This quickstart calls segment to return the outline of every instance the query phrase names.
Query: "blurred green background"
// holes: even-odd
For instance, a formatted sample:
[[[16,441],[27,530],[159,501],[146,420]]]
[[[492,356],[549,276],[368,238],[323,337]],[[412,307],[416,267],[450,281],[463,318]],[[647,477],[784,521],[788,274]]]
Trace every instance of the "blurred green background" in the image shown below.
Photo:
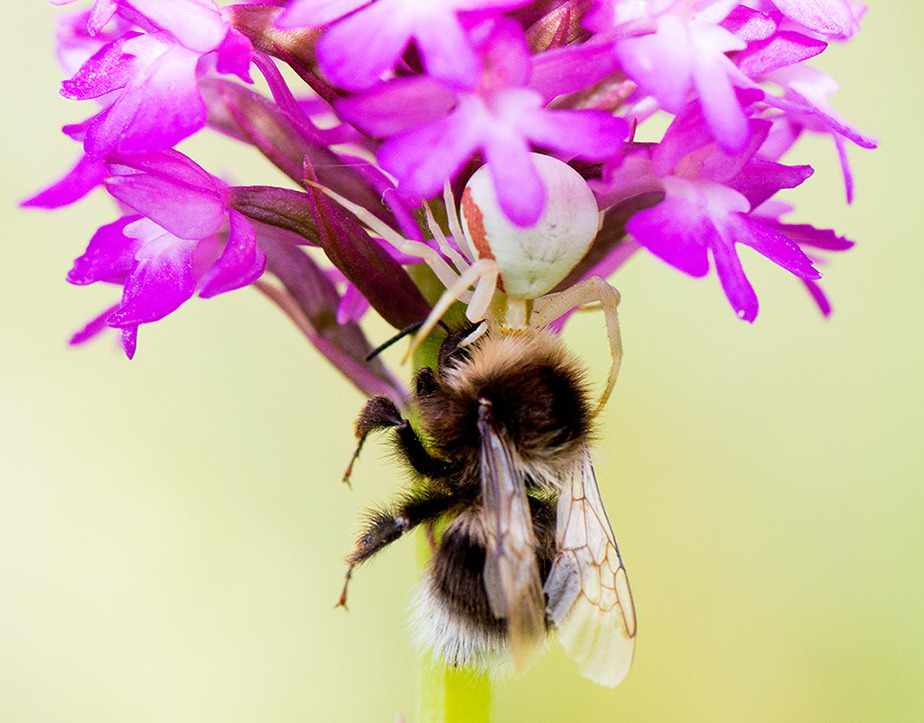
[[[352,449],[351,421],[364,399],[311,349],[276,309],[253,290],[189,304],[168,319],[142,331],[135,361],[125,361],[110,336],[77,350],[65,346],[69,334],[113,300],[112,290],[68,286],[63,277],[97,226],[115,217],[101,193],[59,213],[21,212],[14,203],[68,169],[78,149],[57,130],[90,110],[59,98],[50,31],[57,10],[39,1],[7,9],[3,129],[0,406],[0,721],[392,721],[397,712],[416,720],[416,659],[406,637],[406,606],[417,576],[413,540],[396,544],[353,580],[350,613],[334,609],[358,515],[364,506],[392,495],[402,480],[381,442],[370,444],[349,491],[338,481]],[[922,67],[916,53],[924,18],[919,2],[873,2],[860,35],[847,46],[833,47],[816,63],[842,81],[835,107],[882,143],[879,151],[851,150],[858,200],[847,208],[832,144],[806,141],[786,160],[815,164],[817,175],[793,195],[798,220],[836,229],[860,243],[828,267],[825,284],[836,310],[823,321],[796,280],[751,253],[744,261],[763,304],[756,325],[736,321],[714,277],[696,282],[640,254],[612,279],[624,294],[625,365],[604,422],[597,474],[632,581],[639,620],[637,656],[629,679],[614,691],[587,683],[555,643],[526,676],[498,684],[493,698],[497,721],[924,720],[924,533],[921,245],[922,174]],[[245,150],[201,144],[190,151],[208,168],[247,183],[278,182],[270,168]],[[601,377],[607,366],[601,319],[588,313],[571,324],[567,340]]]

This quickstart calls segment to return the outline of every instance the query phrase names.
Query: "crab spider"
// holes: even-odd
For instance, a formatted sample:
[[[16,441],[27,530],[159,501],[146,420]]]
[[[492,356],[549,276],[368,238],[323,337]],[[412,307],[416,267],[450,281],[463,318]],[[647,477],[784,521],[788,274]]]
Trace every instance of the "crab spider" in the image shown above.
[[[473,341],[490,326],[508,332],[526,328],[542,328],[576,307],[598,302],[604,313],[612,360],[611,368],[597,408],[601,410],[612,391],[623,355],[617,313],[620,297],[618,291],[600,277],[588,278],[561,292],[550,293],[586,254],[599,228],[600,216],[594,197],[583,178],[568,165],[547,155],[530,154],[546,191],[546,205],[538,222],[525,228],[514,225],[499,207],[489,168],[483,165],[469,180],[462,195],[460,219],[448,182],[443,193],[450,231],[459,248],[452,247],[427,203],[423,203],[428,226],[440,252],[421,242],[404,238],[365,209],[326,189],[327,193],[355,215],[370,230],[401,252],[422,258],[446,289],[412,340],[408,357],[457,300],[466,304],[466,317],[473,323],[482,322],[467,341]]]

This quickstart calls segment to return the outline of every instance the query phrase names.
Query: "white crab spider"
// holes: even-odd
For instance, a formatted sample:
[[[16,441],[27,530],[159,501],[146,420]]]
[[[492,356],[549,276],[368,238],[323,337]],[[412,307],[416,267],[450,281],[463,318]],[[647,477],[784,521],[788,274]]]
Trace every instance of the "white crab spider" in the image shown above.
[[[561,292],[550,293],[586,254],[600,226],[600,215],[593,194],[580,174],[566,164],[548,155],[530,154],[546,191],[546,205],[537,223],[525,228],[514,225],[500,208],[488,166],[483,166],[471,176],[462,194],[460,218],[456,215],[454,199],[447,183],[443,194],[450,231],[460,250],[452,248],[428,205],[424,204],[428,227],[443,255],[451,261],[454,268],[430,246],[401,236],[365,209],[328,190],[328,194],[353,213],[368,228],[399,251],[423,259],[446,289],[416,334],[408,356],[457,300],[467,304],[466,315],[471,322],[483,322],[471,337],[472,341],[492,324],[506,331],[528,328],[543,328],[573,308],[599,301],[605,316],[612,359],[611,368],[597,409],[603,408],[615,383],[623,353],[616,310],[620,299],[618,291],[599,277],[588,278]]]

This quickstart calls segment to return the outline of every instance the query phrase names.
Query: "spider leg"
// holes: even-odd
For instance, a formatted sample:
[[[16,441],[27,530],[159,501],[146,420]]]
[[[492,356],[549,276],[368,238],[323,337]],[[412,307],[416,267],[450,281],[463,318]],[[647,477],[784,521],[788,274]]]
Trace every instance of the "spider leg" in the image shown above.
[[[623,349],[617,311],[620,300],[620,293],[602,278],[594,276],[584,280],[561,292],[547,295],[535,301],[531,323],[534,327],[544,327],[574,308],[593,302],[599,302],[603,312],[607,330],[612,362],[605,386],[594,414],[598,413],[605,405],[615,385],[623,355]]]
[[[464,272],[471,264],[457,251],[451,247],[442,229],[436,221],[429,204],[425,200],[423,206],[427,221],[428,227],[435,240],[436,239],[441,252],[450,259],[460,273]],[[451,218],[455,212],[453,206],[446,206],[446,214]],[[455,237],[457,244],[459,237]]]
[[[485,277],[494,280],[487,285],[491,288],[492,297],[498,273],[496,261],[492,259],[479,259],[464,271],[455,282],[448,286],[414,337],[404,358],[405,363],[420,344],[433,329],[455,301],[461,299],[463,294],[472,284],[479,283]],[[484,304],[481,300],[486,293],[486,289],[479,289],[481,294],[479,306],[483,305],[486,312],[488,304]],[[472,321],[477,319],[471,314],[467,315]]]
[[[444,186],[443,198],[450,230],[459,247],[467,257],[470,262],[474,262],[478,257],[468,238],[462,230],[460,221],[456,209],[455,202],[450,185],[447,181]]]
[[[354,215],[375,235],[383,239],[398,251],[414,256],[420,257],[431,269],[443,285],[449,287],[458,277],[458,273],[452,269],[436,250],[422,242],[403,237],[363,207],[325,187],[315,183],[322,191]]]
[[[496,291],[499,274],[496,262],[492,262],[485,273],[479,277],[467,306],[466,315],[469,320],[474,322],[485,318]]]

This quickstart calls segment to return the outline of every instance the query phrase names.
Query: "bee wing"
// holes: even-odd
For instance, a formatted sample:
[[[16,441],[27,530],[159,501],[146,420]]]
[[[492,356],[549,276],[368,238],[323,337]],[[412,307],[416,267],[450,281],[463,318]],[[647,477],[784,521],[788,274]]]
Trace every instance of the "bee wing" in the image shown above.
[[[559,552],[545,584],[549,616],[558,628],[559,638],[568,654],[579,664],[582,674],[598,684],[614,686],[621,682],[628,672],[633,658],[636,629],[635,611],[625,569],[602,501],[588,452],[582,463],[576,465],[570,477],[562,480],[563,489],[558,503],[556,536]]]
[[[517,468],[510,445],[503,433],[496,429],[491,420],[490,404],[482,403],[479,410],[478,426],[481,442],[481,485],[487,542],[484,578],[488,600],[494,615],[506,621],[516,671],[521,673],[534,661],[545,638],[545,609],[542,585],[535,553],[535,544],[531,513],[521,472]]]

